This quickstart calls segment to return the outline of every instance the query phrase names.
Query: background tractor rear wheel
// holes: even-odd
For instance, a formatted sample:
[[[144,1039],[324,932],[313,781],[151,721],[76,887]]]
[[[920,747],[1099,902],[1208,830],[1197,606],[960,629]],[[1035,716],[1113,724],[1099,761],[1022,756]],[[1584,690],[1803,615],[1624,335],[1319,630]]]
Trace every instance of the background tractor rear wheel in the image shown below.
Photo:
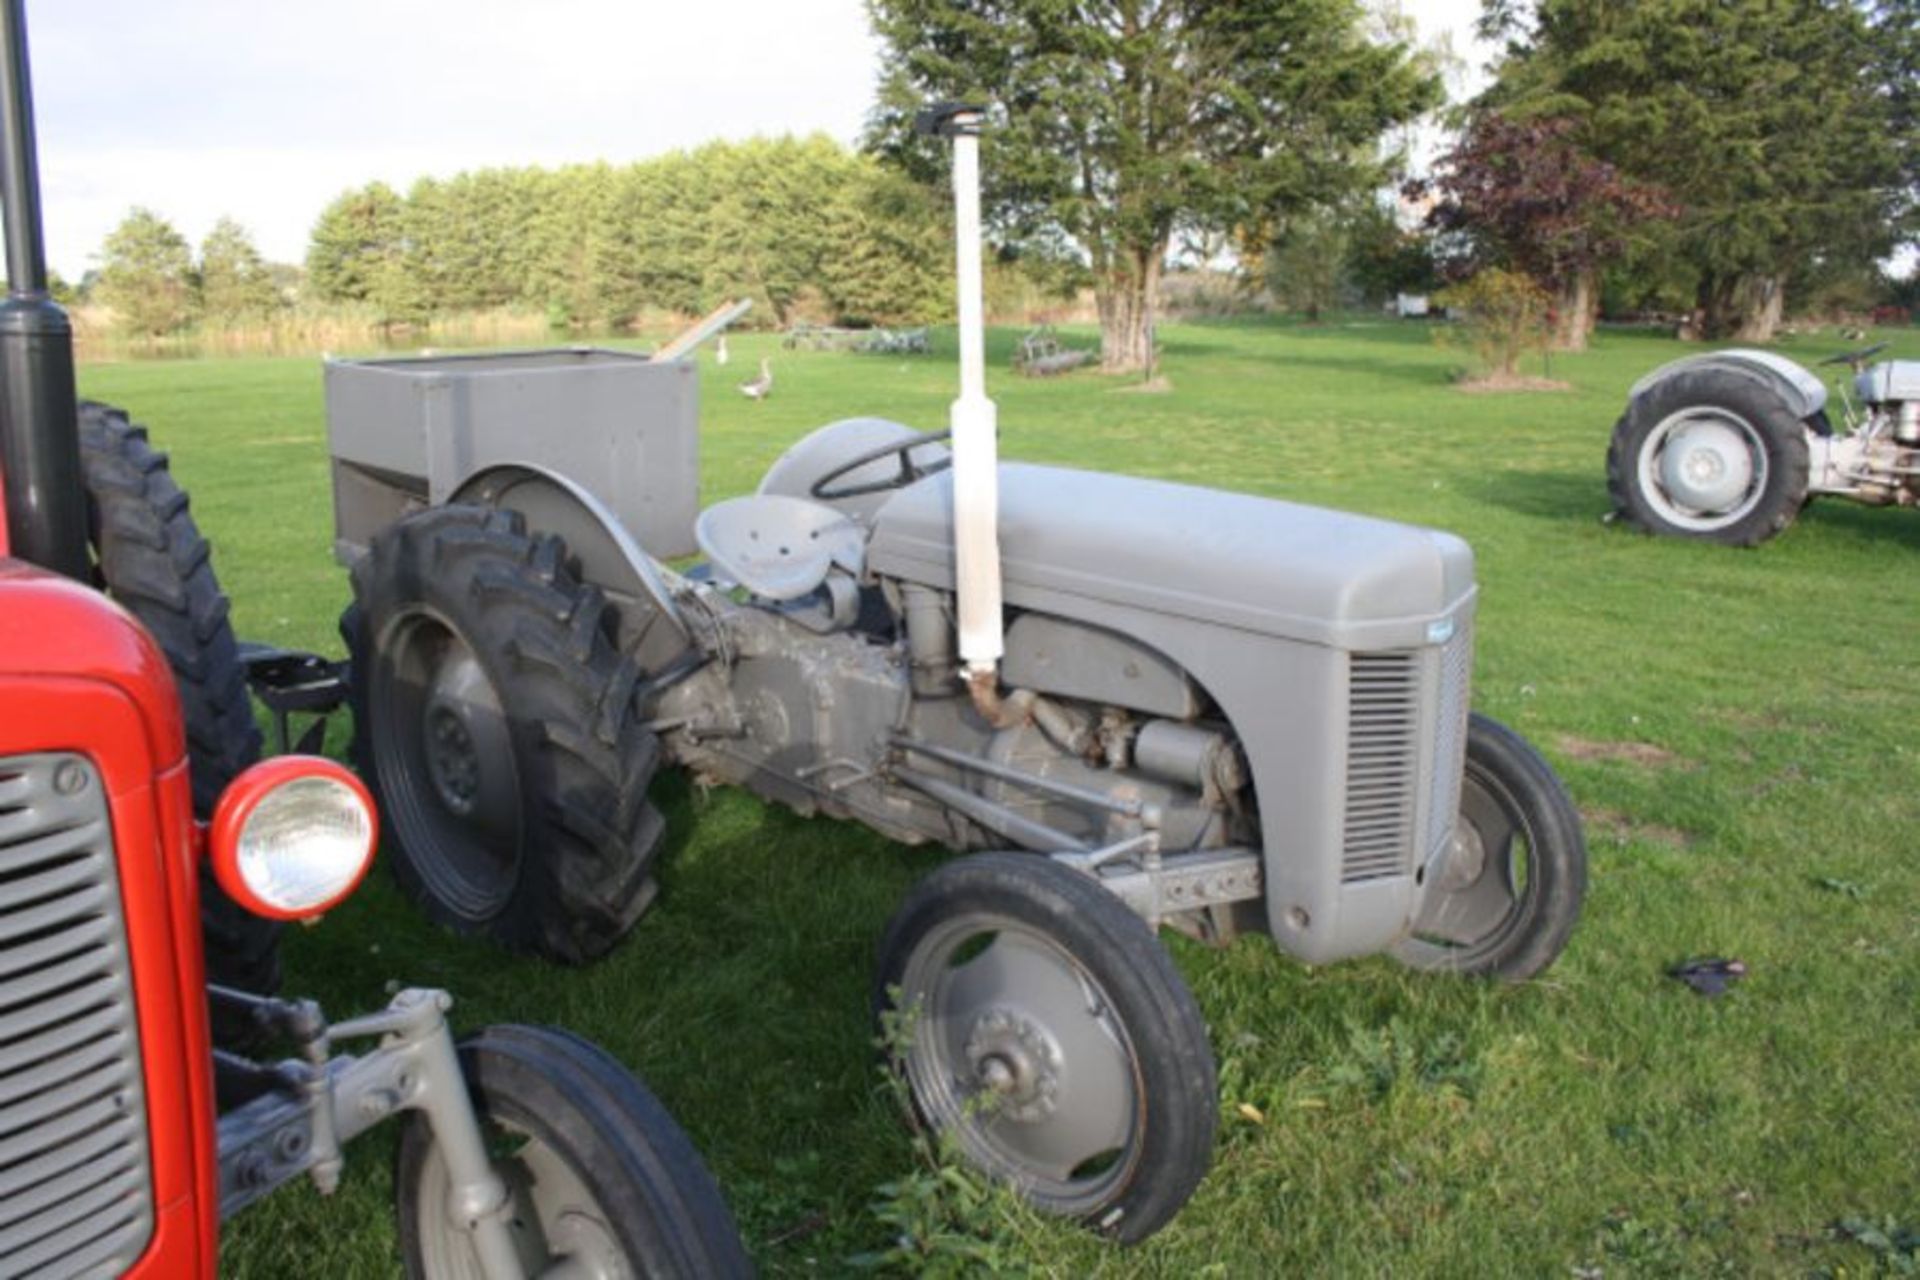
[[[1579,917],[1586,885],[1586,853],[1578,811],[1549,764],[1518,733],[1477,713],[1470,720],[1460,814],[1448,859],[1437,883],[1430,885],[1412,935],[1393,948],[1396,958],[1416,969],[1518,980],[1531,978],[1550,966],[1564,948]]]
[[[436,921],[571,964],[596,959],[623,937],[653,897],[652,863],[665,827],[646,790],[659,762],[659,743],[633,713],[636,666],[615,650],[603,593],[575,579],[565,546],[553,536],[529,537],[518,513],[450,505],[412,515],[379,535],[352,573],[356,600],[340,624],[353,656],[356,757],[381,806],[396,880]]]
[[[184,715],[195,815],[207,819],[228,782],[260,757],[261,743],[228,613],[229,603],[213,575],[209,547],[190,514],[187,496],[172,479],[166,455],[151,448],[144,428],[131,424],[124,412],[101,404],[81,404],[79,427],[97,584],[139,620],[157,641],[174,674]],[[200,891],[207,972],[213,982],[262,993],[276,992],[280,983],[279,924],[254,915],[226,896],[203,863]]]
[[[1217,1117],[1216,1069],[1200,1010],[1168,954],[1141,919],[1094,880],[1033,853],[988,853],[949,861],[916,885],[892,919],[881,945],[873,1004],[920,1123],[952,1136],[967,1159],[1044,1210],[1079,1220],[1120,1241],[1139,1241],[1164,1225],[1190,1197],[1209,1165]]]
[[[563,1031],[502,1025],[486,1029],[460,1044],[460,1061],[478,1118],[511,1199],[509,1225],[529,1277],[557,1269],[586,1280],[644,1277],[650,1280],[730,1280],[753,1272],[725,1201],[692,1144],[664,1107],[621,1065],[600,1049]],[[482,1274],[469,1237],[451,1220],[447,1174],[425,1117],[416,1112],[407,1119],[396,1156],[395,1191],[399,1233],[407,1275],[427,1280],[450,1280]]]
[[[1787,528],[1806,501],[1810,466],[1805,426],[1770,388],[1753,379],[1723,370],[1705,369],[1670,376],[1634,399],[1614,429],[1607,460],[1609,491],[1618,514],[1627,523],[1648,532],[1753,547]]]

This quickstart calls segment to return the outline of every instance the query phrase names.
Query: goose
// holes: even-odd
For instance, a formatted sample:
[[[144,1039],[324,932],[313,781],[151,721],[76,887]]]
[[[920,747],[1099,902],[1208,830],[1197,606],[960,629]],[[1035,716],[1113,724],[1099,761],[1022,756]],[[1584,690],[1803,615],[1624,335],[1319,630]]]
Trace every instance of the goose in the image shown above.
[[[769,360],[763,356],[760,362],[760,373],[758,377],[749,381],[739,384],[739,390],[749,398],[757,401],[764,400],[770,394],[774,381]]]

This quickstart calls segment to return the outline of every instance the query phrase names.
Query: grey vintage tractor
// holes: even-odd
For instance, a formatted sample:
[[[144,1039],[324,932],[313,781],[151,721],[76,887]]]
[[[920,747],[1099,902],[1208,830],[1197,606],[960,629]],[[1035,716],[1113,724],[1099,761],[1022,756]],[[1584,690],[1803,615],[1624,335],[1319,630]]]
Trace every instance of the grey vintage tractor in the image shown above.
[[[1920,360],[1869,361],[1887,347],[1882,343],[1828,357],[1820,366],[1846,366],[1854,376],[1838,383],[1842,413],[1837,427],[1828,412],[1829,392],[1816,375],[1786,357],[1760,350],[1732,349],[1672,361],[1634,384],[1626,411],[1614,429],[1607,460],[1608,485],[1619,519],[1648,532],[1752,547],[1787,528],[1811,498],[1829,494],[1871,505],[1920,505]]]
[[[1313,964],[1386,951],[1421,969],[1523,979],[1551,964],[1576,924],[1586,878],[1579,816],[1552,771],[1518,735],[1469,711],[1476,587],[1470,548],[1447,534],[1278,501],[1095,472],[997,461],[994,406],[984,393],[975,111],[945,108],[927,122],[955,143],[962,387],[946,433],[861,417],[821,426],[773,463],[756,492],[695,512],[695,383],[690,365],[595,349],[329,364],[327,382],[339,557],[351,566],[355,601],[342,623],[355,663],[363,767],[389,812],[396,874],[430,914],[452,926],[576,962],[609,949],[649,903],[662,824],[646,788],[666,763],[809,812],[853,819],[904,843],[938,842],[964,852],[915,887],[885,932],[873,987],[875,1015],[905,1040],[897,1058],[921,1121],[953,1131],[967,1156],[1044,1207],[1130,1241],[1162,1226],[1189,1196],[1209,1162],[1218,1105],[1214,1061],[1196,1002],[1154,932],[1167,925],[1210,941],[1256,932]],[[697,544],[705,559],[681,572],[669,565]]]

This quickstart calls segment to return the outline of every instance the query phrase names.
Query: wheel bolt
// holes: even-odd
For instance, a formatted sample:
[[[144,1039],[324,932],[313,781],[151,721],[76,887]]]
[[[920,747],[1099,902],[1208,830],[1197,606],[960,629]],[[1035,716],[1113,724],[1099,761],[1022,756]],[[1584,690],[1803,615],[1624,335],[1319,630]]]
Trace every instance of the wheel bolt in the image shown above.
[[[1003,1057],[997,1054],[988,1056],[980,1063],[979,1074],[984,1084],[995,1092],[1003,1094],[1011,1093],[1016,1083],[1016,1074],[1011,1064]]]

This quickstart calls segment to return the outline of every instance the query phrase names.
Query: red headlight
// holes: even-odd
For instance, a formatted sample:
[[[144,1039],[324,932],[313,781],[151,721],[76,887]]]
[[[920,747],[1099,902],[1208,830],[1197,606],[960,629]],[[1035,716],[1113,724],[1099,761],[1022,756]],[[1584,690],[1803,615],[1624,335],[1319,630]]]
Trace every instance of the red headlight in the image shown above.
[[[209,846],[216,879],[227,893],[256,914],[278,919],[297,919],[319,915],[345,899],[370,867],[378,836],[377,814],[369,793],[357,777],[333,761],[311,756],[280,756],[252,766],[233,781],[219,799],[211,826]]]

